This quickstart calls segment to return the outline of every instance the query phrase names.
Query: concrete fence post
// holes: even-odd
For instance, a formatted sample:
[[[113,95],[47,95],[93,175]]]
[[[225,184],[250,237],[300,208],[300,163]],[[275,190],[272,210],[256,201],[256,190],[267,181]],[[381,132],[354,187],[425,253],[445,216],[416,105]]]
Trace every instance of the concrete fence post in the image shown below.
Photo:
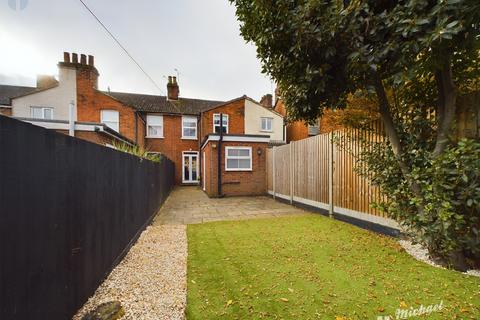
[[[276,185],[275,187],[276,181],[276,167],[275,163],[276,163],[275,155],[275,151],[276,147],[273,147],[272,150],[272,183],[273,199],[277,198],[276,197]]]
[[[329,146],[329,177],[328,181],[329,181],[328,185],[329,197],[329,216],[333,218],[334,208],[333,198],[334,174],[334,150],[333,131],[329,136],[330,141]]]
[[[289,174],[290,188],[290,204],[293,204],[294,190],[294,159],[293,146],[293,142],[290,142],[289,149],[289,170],[290,176]]]

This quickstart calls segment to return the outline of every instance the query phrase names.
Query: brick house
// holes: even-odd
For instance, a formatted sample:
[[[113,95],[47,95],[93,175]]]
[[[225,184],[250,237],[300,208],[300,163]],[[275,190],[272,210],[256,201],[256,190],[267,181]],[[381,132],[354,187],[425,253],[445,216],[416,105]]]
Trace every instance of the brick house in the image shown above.
[[[259,195],[265,193],[266,187],[266,149],[270,144],[285,143],[285,134],[283,122],[283,117],[272,109],[260,104],[247,96],[243,96],[201,112],[201,130],[203,138],[200,148],[202,159],[202,188],[211,197],[230,195]]]
[[[63,61],[59,63],[59,80],[44,76],[38,77],[36,88],[5,86],[0,86],[1,112],[19,119],[99,144],[110,146],[115,142],[121,142],[142,147],[152,153],[161,154],[175,162],[176,184],[199,184],[201,180],[204,191],[211,196],[257,194],[265,193],[265,151],[269,144],[284,143],[286,139],[282,114],[245,96],[227,102],[186,98],[180,97],[180,88],[176,77],[168,77],[166,96],[104,91],[97,90],[99,73],[94,64],[94,57],[65,52]],[[221,127],[220,117],[224,120]],[[199,157],[202,150],[203,160]],[[219,171],[218,162],[222,167]]]
[[[321,119],[319,119],[316,125],[310,125],[302,121],[288,121],[286,124],[286,128],[287,144],[291,141],[296,141],[304,139],[313,136],[320,134],[321,124]],[[285,117],[287,117],[287,110],[285,105],[277,90],[277,95],[273,109]]]

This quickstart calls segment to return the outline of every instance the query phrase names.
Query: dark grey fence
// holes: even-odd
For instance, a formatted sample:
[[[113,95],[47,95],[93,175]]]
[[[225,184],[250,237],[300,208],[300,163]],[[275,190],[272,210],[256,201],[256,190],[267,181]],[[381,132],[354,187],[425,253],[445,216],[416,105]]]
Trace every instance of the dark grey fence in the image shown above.
[[[172,162],[165,159],[161,164],[155,163],[127,154],[12,119],[0,115],[0,319],[70,319],[76,311],[94,292],[104,277],[108,274],[149,222],[168,195],[174,183],[174,168]]]

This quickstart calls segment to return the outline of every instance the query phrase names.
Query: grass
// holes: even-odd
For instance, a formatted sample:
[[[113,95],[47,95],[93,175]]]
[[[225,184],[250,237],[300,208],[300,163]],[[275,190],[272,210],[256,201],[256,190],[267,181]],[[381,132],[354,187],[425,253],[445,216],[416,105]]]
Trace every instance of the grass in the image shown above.
[[[344,223],[319,216],[311,216],[227,222],[218,222],[188,226],[188,282],[187,319],[375,319],[381,315],[391,315],[394,320],[397,308],[408,309],[444,302],[442,310],[421,319],[476,319],[480,314],[480,279],[452,271],[435,268],[413,259],[393,239],[375,234]]]

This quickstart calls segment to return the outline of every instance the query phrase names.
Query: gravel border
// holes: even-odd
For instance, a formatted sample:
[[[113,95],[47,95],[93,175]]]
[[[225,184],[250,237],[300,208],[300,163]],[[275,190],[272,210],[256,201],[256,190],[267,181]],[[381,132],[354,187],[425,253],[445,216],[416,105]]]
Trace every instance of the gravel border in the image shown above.
[[[160,225],[156,226],[149,226],[141,235],[136,243],[117,267],[112,271],[108,277],[98,288],[95,293],[77,313],[72,320],[80,320],[82,316],[102,303],[116,300],[121,302],[125,312],[121,320],[132,319],[157,320],[164,319],[183,320],[185,316],[187,282],[186,278],[187,268],[187,238],[185,225]]]
[[[426,263],[432,266],[444,269],[447,269],[440,265],[431,259],[426,248],[425,248],[420,244],[415,244],[410,240],[403,239],[398,241],[400,245],[404,248],[406,252],[418,260]],[[462,273],[474,276],[480,277],[480,270],[469,270]]]

